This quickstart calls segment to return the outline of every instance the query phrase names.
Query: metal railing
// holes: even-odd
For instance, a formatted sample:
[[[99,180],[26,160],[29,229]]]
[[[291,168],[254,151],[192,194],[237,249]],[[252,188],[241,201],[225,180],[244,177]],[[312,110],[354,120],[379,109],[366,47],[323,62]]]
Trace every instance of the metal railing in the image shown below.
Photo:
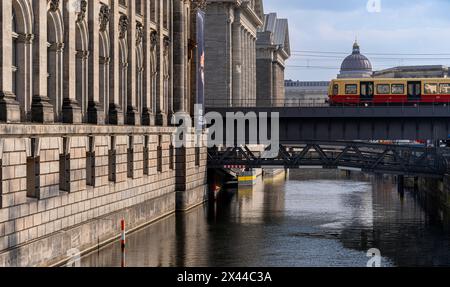
[[[306,99],[284,99],[262,100],[247,99],[235,100],[213,99],[209,99],[205,101],[205,108],[281,108],[286,107],[290,108],[301,107],[322,107],[326,108],[329,107],[338,108],[336,107],[345,108],[365,108],[372,107],[376,108],[378,107],[382,108],[389,107],[406,107],[411,108],[418,107],[416,108],[433,106],[444,107],[450,107],[450,101],[446,102],[405,102],[397,103],[393,102],[377,103],[375,104],[370,102],[350,103],[336,103],[330,104],[329,100],[320,99],[316,100]]]
[[[449,171],[449,156],[447,148],[429,148],[404,145],[392,145],[357,142],[301,142],[291,145],[287,144],[281,145],[278,155],[274,157],[266,157],[264,153],[252,151],[246,146],[231,147],[221,150],[214,148],[208,149],[208,166],[213,169],[231,165],[244,166],[248,168],[259,168],[267,166],[294,169],[298,168],[316,166],[330,169],[343,167],[347,168],[358,169],[364,172],[430,177],[441,177]]]

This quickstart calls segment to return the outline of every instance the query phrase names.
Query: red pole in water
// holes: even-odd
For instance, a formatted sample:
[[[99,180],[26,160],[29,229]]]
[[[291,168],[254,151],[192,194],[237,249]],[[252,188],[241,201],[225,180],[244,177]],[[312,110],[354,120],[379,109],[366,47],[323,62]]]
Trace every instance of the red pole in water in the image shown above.
[[[121,251],[122,249],[121,267],[125,267],[125,257],[126,239],[125,221],[123,218],[121,221]]]

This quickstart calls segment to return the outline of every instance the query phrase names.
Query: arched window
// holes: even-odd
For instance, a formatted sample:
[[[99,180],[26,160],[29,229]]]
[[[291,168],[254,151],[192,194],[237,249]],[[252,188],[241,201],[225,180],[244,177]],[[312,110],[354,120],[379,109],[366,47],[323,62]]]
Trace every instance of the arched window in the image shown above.
[[[152,51],[151,60],[151,106],[153,114],[156,114],[157,110],[156,108],[157,102],[157,73],[156,62],[155,51]]]
[[[127,49],[127,42],[125,38],[124,38],[120,40],[119,46],[119,50],[120,50],[119,54],[120,59],[119,60],[120,66],[119,77],[119,102],[122,108],[122,109],[123,114],[125,119],[127,115],[127,91],[128,87],[127,82],[128,76]]]
[[[88,59],[89,55],[88,46],[88,34],[87,25],[84,19],[83,21],[78,21],[76,27],[76,47],[77,51],[76,62],[76,99],[81,108],[82,112],[82,118],[86,121],[88,102]]]
[[[99,73],[99,101],[101,106],[105,112],[107,116],[109,109],[109,73],[110,67],[109,69],[110,59],[110,50],[109,35],[107,30],[100,32],[100,50]]]
[[[143,116],[143,109],[146,105],[144,94],[145,89],[144,64],[143,42],[144,40],[144,27],[141,23],[137,23],[136,28],[136,46],[135,50],[136,64],[135,66],[136,70],[136,77],[135,81],[136,89],[136,99],[135,99],[137,111],[138,111],[139,115]],[[144,119],[144,117],[141,118]]]
[[[12,77],[12,89],[20,105],[21,115],[21,120],[24,121],[31,119],[32,84],[31,80],[32,74],[32,60],[31,56],[32,50],[33,35],[32,31],[33,15],[29,1],[21,0],[12,0],[12,15],[11,22],[12,28]]]
[[[17,64],[18,42],[18,36],[17,29],[16,16],[14,11],[13,9],[12,16],[12,92],[17,95],[17,86],[16,88],[17,82],[17,73],[18,69]]]
[[[47,17],[47,28],[48,50],[47,54],[48,58],[47,64],[48,66],[48,77],[47,81],[48,85],[48,96],[52,105],[56,122],[61,120],[63,93],[63,47],[64,49],[63,40],[64,34],[63,29],[64,25],[62,19],[60,9],[56,10],[49,10]]]

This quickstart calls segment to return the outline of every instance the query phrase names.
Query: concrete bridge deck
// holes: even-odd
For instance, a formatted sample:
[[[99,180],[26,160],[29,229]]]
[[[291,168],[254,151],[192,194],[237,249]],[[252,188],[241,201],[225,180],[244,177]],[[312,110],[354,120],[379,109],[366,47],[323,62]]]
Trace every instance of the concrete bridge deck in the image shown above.
[[[280,142],[291,142],[309,140],[328,140],[332,141],[341,140],[438,140],[447,139],[450,134],[450,105],[420,105],[418,106],[353,106],[327,107],[323,106],[317,107],[237,107],[231,108],[207,107],[205,112],[217,112],[224,116],[228,113],[242,112],[247,113],[251,112],[260,113],[278,113],[280,121]]]

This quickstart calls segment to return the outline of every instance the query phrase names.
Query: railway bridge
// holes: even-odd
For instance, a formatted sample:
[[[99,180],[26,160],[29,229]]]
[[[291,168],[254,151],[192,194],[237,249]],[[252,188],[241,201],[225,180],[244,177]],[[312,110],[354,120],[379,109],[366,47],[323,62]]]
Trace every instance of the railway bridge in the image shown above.
[[[435,141],[446,140],[450,134],[450,105],[420,105],[416,106],[342,106],[338,107],[320,106],[307,107],[303,106],[263,107],[233,107],[223,108],[207,107],[205,112],[216,112],[226,118],[240,112],[244,115],[251,113],[259,114],[263,113],[279,115],[279,135],[280,151],[275,157],[264,152],[254,152],[245,145],[235,144],[220,148],[211,148],[208,152],[208,163],[210,168],[217,168],[232,165],[244,166],[248,168],[273,167],[280,168],[332,168],[363,171],[371,173],[392,174],[405,176],[442,178],[448,172],[450,155],[449,149],[437,147],[430,148],[414,145],[398,145],[370,143],[377,140],[430,140]],[[223,120],[225,140],[226,131],[237,128],[236,121],[233,127],[227,125],[227,121]],[[246,139],[249,139],[250,129],[246,121]]]

